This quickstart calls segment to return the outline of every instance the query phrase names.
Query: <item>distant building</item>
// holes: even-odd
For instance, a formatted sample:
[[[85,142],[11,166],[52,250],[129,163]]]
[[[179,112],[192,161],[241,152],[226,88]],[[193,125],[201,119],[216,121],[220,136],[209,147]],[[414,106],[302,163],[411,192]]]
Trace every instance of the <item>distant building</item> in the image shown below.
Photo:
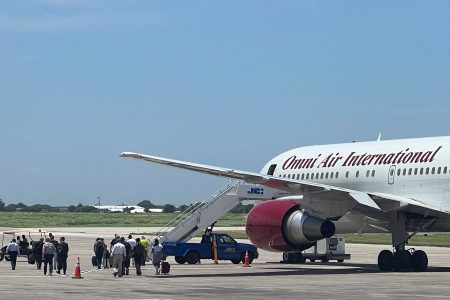
[[[56,208],[60,211],[64,211],[64,212],[68,211],[68,206],[56,206],[53,208]]]
[[[145,213],[145,208],[143,207],[131,205],[94,205],[94,207],[100,210],[107,210],[113,212],[124,212],[124,210],[128,208],[128,210],[129,208],[131,213]],[[159,209],[152,208],[154,209],[149,209],[149,212],[156,213],[162,213],[164,209]]]

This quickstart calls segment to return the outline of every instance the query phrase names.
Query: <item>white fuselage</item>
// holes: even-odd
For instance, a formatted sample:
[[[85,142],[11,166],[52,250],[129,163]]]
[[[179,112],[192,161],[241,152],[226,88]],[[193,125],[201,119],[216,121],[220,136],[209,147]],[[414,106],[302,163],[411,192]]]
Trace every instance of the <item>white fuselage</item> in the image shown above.
[[[444,212],[450,212],[450,137],[435,137],[431,138],[393,140],[366,142],[358,142],[342,144],[311,146],[296,148],[283,153],[270,160],[260,172],[266,174],[274,172],[272,176],[297,180],[314,182],[362,191],[391,194],[416,199],[426,205]]]

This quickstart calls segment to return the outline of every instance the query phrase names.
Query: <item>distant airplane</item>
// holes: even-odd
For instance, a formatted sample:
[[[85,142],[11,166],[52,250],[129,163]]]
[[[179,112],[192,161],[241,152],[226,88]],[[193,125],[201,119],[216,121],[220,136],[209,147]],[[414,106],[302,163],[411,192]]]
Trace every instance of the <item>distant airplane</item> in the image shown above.
[[[135,153],[123,152],[122,156],[218,176],[237,179],[247,182],[280,190],[280,197],[259,203],[248,213],[246,231],[249,238],[259,248],[272,251],[293,252],[309,248],[317,240],[341,233],[388,232],[392,235],[393,251],[383,249],[378,256],[378,265],[380,270],[406,270],[425,271],[428,266],[428,257],[424,251],[405,248],[409,239],[418,232],[450,232],[450,137],[432,137],[428,138],[376,141],[301,147],[287,151],[270,160],[262,169],[260,173],[256,173],[187,162]]]

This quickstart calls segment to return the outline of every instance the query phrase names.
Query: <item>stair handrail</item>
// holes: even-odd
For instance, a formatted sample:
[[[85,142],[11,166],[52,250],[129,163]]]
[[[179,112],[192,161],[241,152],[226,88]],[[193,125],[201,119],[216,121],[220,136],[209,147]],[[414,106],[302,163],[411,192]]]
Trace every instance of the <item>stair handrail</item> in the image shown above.
[[[168,238],[182,229],[185,224],[191,221],[195,218],[199,218],[197,219],[200,220],[201,213],[205,210],[216,201],[219,199],[233,188],[239,184],[240,184],[240,181],[236,180],[230,180],[228,184],[222,188],[216,193],[211,196],[209,201],[205,201],[201,203],[205,204],[203,205],[196,210],[191,212],[193,213],[189,215],[189,216],[181,221],[177,226],[172,229],[172,231],[166,233],[162,238],[162,239],[166,239]],[[179,225],[184,225],[182,226]]]
[[[208,207],[215,201],[234,187],[239,184],[239,180],[232,179],[227,182],[227,184],[222,187],[217,191],[211,195],[208,199],[202,202],[197,202],[191,205],[184,211],[180,213],[174,218],[156,232],[154,233],[152,238],[160,238],[164,235],[165,237],[169,232],[169,230],[173,230],[177,228],[181,224],[188,219],[192,219],[191,216],[198,216],[200,212],[204,210]],[[178,232],[177,230],[171,234]]]

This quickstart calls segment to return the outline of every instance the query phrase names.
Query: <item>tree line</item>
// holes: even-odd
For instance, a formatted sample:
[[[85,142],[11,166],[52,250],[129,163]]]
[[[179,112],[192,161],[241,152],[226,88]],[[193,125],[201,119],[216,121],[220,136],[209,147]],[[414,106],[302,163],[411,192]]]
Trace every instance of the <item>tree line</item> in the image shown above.
[[[61,208],[52,206],[45,204],[36,204],[29,206],[21,202],[14,204],[10,204],[6,205],[4,201],[0,198],[0,211],[15,212],[19,211],[28,212],[60,212]],[[184,211],[190,207],[197,204],[196,203],[189,205],[184,204],[177,207],[171,204],[159,205],[154,204],[148,200],[143,200],[136,205],[144,208],[146,213],[150,211],[150,209],[161,209],[165,213],[173,213],[179,211]],[[98,212],[98,209],[93,206],[89,205],[83,205],[80,203],[77,205],[71,205],[66,209],[70,212]],[[252,204],[244,204],[240,203],[229,212],[234,213],[248,213],[253,206]],[[124,210],[124,212],[131,212],[133,208],[129,208]]]
[[[147,200],[143,200],[136,205],[138,206],[146,208],[146,212],[153,208],[157,208],[162,209],[164,213],[172,213],[178,211],[182,212],[183,211],[184,211],[192,206],[196,206],[199,203],[195,203],[190,205],[186,205],[184,204],[177,207],[171,204],[160,205],[160,206],[153,204],[151,201]],[[234,213],[247,213],[253,208],[253,204],[244,204],[240,203],[229,212]]]

